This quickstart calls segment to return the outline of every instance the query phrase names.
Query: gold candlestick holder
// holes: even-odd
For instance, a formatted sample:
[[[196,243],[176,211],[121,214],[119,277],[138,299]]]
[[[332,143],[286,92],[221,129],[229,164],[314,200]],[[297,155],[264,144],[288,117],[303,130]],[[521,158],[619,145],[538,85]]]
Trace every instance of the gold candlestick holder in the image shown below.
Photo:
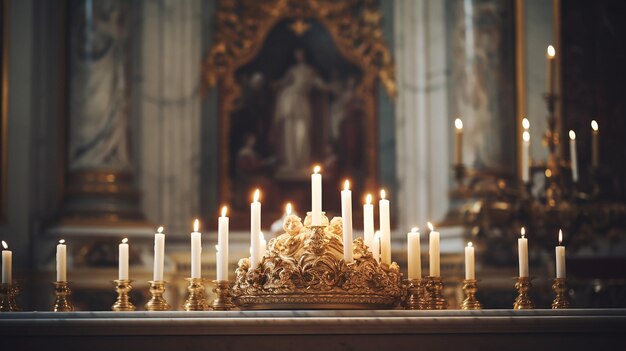
[[[426,281],[425,289],[427,294],[427,300],[425,305],[427,310],[443,310],[447,309],[448,304],[443,295],[443,290],[444,286],[443,281],[441,277],[427,276]]]
[[[568,288],[567,287],[567,283],[566,278],[555,278],[555,279],[552,285],[552,288],[556,295],[552,303],[552,309],[566,309],[570,307],[570,303],[567,292]]]
[[[425,279],[408,279],[407,282],[407,296],[405,302],[405,309],[410,310],[421,310],[426,309],[427,304],[425,298]]]
[[[518,295],[515,300],[513,305],[513,309],[534,309],[534,304],[530,297],[529,292],[532,287],[532,283],[531,282],[533,278],[529,277],[516,277],[515,287],[518,291]]]
[[[18,307],[16,302],[16,298],[19,293],[19,286],[15,283],[0,283],[0,312],[13,312],[20,311],[19,307]]]
[[[474,279],[463,279],[463,285],[462,289],[465,295],[466,296],[461,305],[461,309],[466,310],[478,310],[482,309],[482,306],[478,299],[476,298],[477,286],[478,281]]]
[[[165,291],[165,285],[168,283],[165,281],[149,281],[150,286],[149,290],[151,294],[151,298],[145,305],[145,309],[148,311],[167,311],[171,309],[171,307],[164,298],[163,295]]]
[[[69,287],[69,282],[65,281],[57,281],[53,283],[55,290],[55,301],[53,307],[53,312],[70,312],[75,310],[71,302],[70,298],[71,294],[71,290]]]
[[[205,295],[204,278],[185,278],[189,283],[188,287],[189,295],[183,306],[185,311],[204,311],[209,309],[209,307]]]
[[[212,291],[218,296],[212,301],[211,306],[212,310],[224,311],[231,310],[236,307],[232,301],[232,299],[229,288],[230,286],[230,282],[226,280],[213,280],[214,287]]]
[[[134,311],[135,307],[130,300],[129,293],[132,289],[131,284],[132,280],[125,279],[127,280],[114,280],[112,282],[115,286],[115,290],[118,294],[117,301],[112,305],[112,310],[117,312],[128,311]]]

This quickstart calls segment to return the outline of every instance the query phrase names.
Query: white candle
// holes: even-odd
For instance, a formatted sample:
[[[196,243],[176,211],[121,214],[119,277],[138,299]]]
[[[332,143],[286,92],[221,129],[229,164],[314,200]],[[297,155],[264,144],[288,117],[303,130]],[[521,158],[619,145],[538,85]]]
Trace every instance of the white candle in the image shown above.
[[[465,248],[465,279],[468,280],[474,280],[475,278],[475,265],[474,248],[471,242],[469,242],[467,246]]]
[[[523,131],[522,137],[523,141],[522,148],[522,180],[524,183],[528,183],[530,178],[530,166],[529,162],[530,158],[530,133],[527,131]]]
[[[344,259],[347,264],[353,262],[353,250],[352,246],[353,240],[352,209],[352,193],[350,189],[349,190],[350,185],[349,180],[345,180],[344,185],[344,190],[341,191],[341,196],[343,232],[343,247]]]
[[[292,214],[293,210],[293,208],[292,204],[288,202],[285,207],[285,217],[286,217]]]
[[[227,212],[227,207],[223,206],[221,213],[221,217],[218,218],[218,259],[216,264],[217,276],[217,281],[228,281],[228,267],[229,245],[229,218],[226,216]]]
[[[7,284],[12,284],[12,251],[8,250],[8,246],[6,242],[2,241],[3,250],[2,251],[2,283]]]
[[[253,269],[258,266],[262,259],[262,254],[260,249],[261,217],[261,203],[259,202],[260,194],[259,189],[256,189],[254,193],[253,201],[251,204],[251,250],[250,267]]]
[[[556,53],[554,47],[550,44],[547,49],[546,57],[547,61],[547,89],[549,94],[553,94],[555,91],[555,55]]]
[[[164,254],[165,236],[163,232],[164,227],[160,226],[155,234],[154,245],[154,258],[153,281],[163,281],[164,263]]]
[[[418,228],[414,226],[407,235],[407,252],[408,274],[408,279],[421,279],[422,275],[421,268],[421,261],[420,238],[420,233]]]
[[[463,124],[461,119],[457,118],[456,120],[455,118],[455,143],[456,147],[455,158],[455,165],[462,165],[463,163],[463,149],[462,145],[463,141]]]
[[[57,276],[56,280],[60,282],[67,280],[66,269],[66,249],[65,240],[62,238],[57,246],[56,257],[56,270]]]
[[[380,247],[381,235],[379,231],[376,231],[376,232],[372,240],[372,255],[374,259],[376,262],[380,262]]]
[[[433,277],[440,277],[440,233],[434,230],[434,228],[431,222],[428,222],[428,226],[430,230],[429,239],[429,275]]]
[[[317,164],[314,168],[314,172],[311,176],[312,192],[312,220],[311,224],[314,226],[322,226],[322,177],[319,173],[321,169]]]
[[[191,234],[191,278],[201,278],[201,254],[202,250],[201,241],[201,233],[197,230],[199,230],[199,223],[198,219],[195,219],[194,224],[194,230]]]
[[[559,245],[555,247],[556,259],[556,278],[566,278],[566,273],[565,250],[565,246],[562,245],[563,237],[562,230],[559,230],[559,238],[558,236]]]
[[[374,216],[373,212],[372,195],[367,193],[366,197],[366,201],[363,206],[364,226],[364,241],[365,245],[369,248],[369,250],[373,252],[374,229]]]
[[[598,143],[599,133],[599,127],[597,122],[598,121],[592,120],[591,124],[592,130],[592,167],[596,169],[599,165],[599,147]]]
[[[125,237],[119,245],[119,258],[118,263],[119,267],[118,276],[118,280],[129,280],[129,250],[128,239]]]
[[[379,202],[380,221],[381,243],[380,241],[381,258],[381,262],[390,265],[391,263],[391,241],[390,220],[390,216],[389,201],[385,197],[385,190],[381,190],[380,194],[381,198]]]
[[[519,267],[519,277],[529,277],[528,258],[528,242],[525,236],[526,232],[523,226],[521,229],[521,238],[518,239],[518,245]]]
[[[577,162],[576,143],[576,135],[574,131],[570,129],[569,133],[570,143],[570,157],[571,161],[572,177],[573,181],[576,182],[578,181],[578,166]]]

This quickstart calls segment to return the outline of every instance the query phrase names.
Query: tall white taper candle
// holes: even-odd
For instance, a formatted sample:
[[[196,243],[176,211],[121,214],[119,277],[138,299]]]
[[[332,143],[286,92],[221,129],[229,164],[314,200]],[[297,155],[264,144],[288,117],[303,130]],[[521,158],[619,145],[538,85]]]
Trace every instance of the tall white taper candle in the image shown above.
[[[253,269],[257,267],[261,261],[262,257],[262,253],[260,249],[261,217],[261,203],[259,202],[260,194],[259,189],[256,189],[254,193],[253,201],[251,205],[251,258],[250,267]]]
[[[2,283],[7,284],[12,284],[12,251],[8,250],[8,246],[6,242],[2,241],[3,250],[2,251]]]
[[[523,226],[521,229],[521,238],[518,239],[518,245],[519,267],[519,277],[529,277],[528,252],[528,241],[525,237],[526,231]]]
[[[371,252],[372,251],[375,231],[374,226],[374,216],[372,200],[372,195],[367,193],[366,197],[366,201],[363,206],[364,228],[364,242]]]
[[[431,222],[428,222],[428,226],[430,230],[429,239],[429,275],[433,277],[440,277],[440,233],[434,230],[434,228]]]
[[[566,278],[566,271],[565,250],[565,246],[561,244],[563,241],[563,237],[562,230],[559,230],[558,245],[555,249],[556,257],[556,278]]]
[[[343,249],[344,259],[347,264],[353,262],[353,235],[352,212],[352,193],[350,189],[350,184],[349,180],[345,180],[344,185],[344,190],[341,191],[342,219],[343,227]]]
[[[380,222],[381,241],[380,245],[381,251],[381,262],[390,265],[391,263],[391,241],[390,218],[390,210],[389,201],[386,197],[386,193],[384,189],[380,191],[381,198],[379,202]]]
[[[319,173],[321,169],[317,164],[314,168],[314,172],[311,176],[312,192],[312,220],[311,224],[314,226],[318,226],[322,225],[322,177]]]
[[[118,279],[121,280],[129,280],[129,248],[128,239],[125,237],[119,245],[119,257],[118,266],[119,264]]]
[[[475,278],[475,267],[474,248],[471,242],[469,242],[465,248],[465,279],[470,280],[476,279]]]
[[[201,254],[202,250],[201,241],[201,234],[199,231],[199,223],[198,219],[195,219],[194,224],[194,230],[191,234],[191,278],[201,278]]]
[[[154,260],[153,277],[153,281],[163,281],[164,263],[164,256],[165,234],[162,233],[164,229],[161,225],[155,234],[154,243]]]
[[[56,257],[56,271],[57,275],[56,280],[60,282],[63,281],[67,281],[66,268],[66,249],[65,240],[62,238],[57,246]]]
[[[218,253],[216,266],[217,276],[217,281],[224,281],[228,280],[228,270],[229,248],[229,218],[226,216],[227,212],[227,206],[222,207],[221,215],[218,219],[218,240],[217,251]]]
[[[408,275],[408,279],[421,279],[422,276],[421,265],[420,234],[418,227],[413,227],[407,235],[407,251]]]

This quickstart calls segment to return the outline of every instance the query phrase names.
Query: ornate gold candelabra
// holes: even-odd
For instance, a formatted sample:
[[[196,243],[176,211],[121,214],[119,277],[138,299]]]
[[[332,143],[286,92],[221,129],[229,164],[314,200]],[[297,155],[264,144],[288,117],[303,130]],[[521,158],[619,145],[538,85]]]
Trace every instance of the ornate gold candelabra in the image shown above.
[[[530,297],[529,292],[532,287],[531,280],[534,278],[526,277],[517,277],[516,280],[515,287],[518,291],[518,295],[515,300],[513,305],[513,309],[534,309],[534,304]]]
[[[131,284],[132,280],[114,280],[113,283],[115,285],[115,289],[118,294],[117,301],[112,305],[112,310],[117,312],[122,311],[134,311],[135,307],[130,300],[129,293],[132,289]]]
[[[425,290],[425,283],[424,279],[411,279],[407,281],[407,296],[404,305],[406,310],[422,310],[426,309]]]
[[[163,297],[165,290],[166,281],[149,281],[150,287],[151,298],[145,305],[145,309],[148,311],[166,311],[171,309],[171,307]]]
[[[189,295],[183,306],[185,311],[205,311],[209,309],[205,294],[204,278],[185,278],[189,283],[188,288]]]
[[[427,276],[426,279],[426,283],[425,287],[426,291],[426,309],[431,310],[443,310],[447,309],[448,304],[446,300],[443,295],[443,291],[444,287],[443,281],[441,277]]]
[[[16,298],[19,293],[19,286],[15,283],[0,283],[0,312],[15,312],[20,310],[16,302]]]
[[[473,279],[463,279],[463,285],[462,289],[465,295],[466,296],[461,305],[462,310],[478,310],[482,309],[481,304],[476,297],[477,287],[477,280]]]
[[[225,280],[213,280],[214,287],[212,291],[216,294],[216,298],[212,301],[211,305],[211,309],[221,311],[225,311],[230,310],[236,307],[232,301],[232,299],[229,288],[230,288],[230,282]]]
[[[70,299],[71,293],[69,286],[69,282],[65,281],[57,281],[53,283],[55,290],[55,301],[53,307],[53,312],[70,312],[75,310],[72,304]]]
[[[552,309],[566,309],[570,307],[570,303],[567,292],[568,288],[567,287],[567,283],[566,278],[555,278],[555,279],[552,285],[552,288],[556,295],[552,303]]]

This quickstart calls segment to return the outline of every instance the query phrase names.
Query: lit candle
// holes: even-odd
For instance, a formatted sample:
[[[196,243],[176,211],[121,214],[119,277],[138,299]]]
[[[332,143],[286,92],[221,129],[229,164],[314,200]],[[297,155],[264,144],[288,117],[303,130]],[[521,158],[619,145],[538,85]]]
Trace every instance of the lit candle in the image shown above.
[[[555,248],[556,258],[556,278],[566,278],[566,273],[565,250],[565,246],[561,244],[563,241],[563,237],[562,230],[559,230],[559,235],[558,239],[559,245]]]
[[[468,280],[474,280],[475,278],[475,267],[474,248],[471,242],[468,242],[467,246],[465,248],[465,279]]]
[[[320,173],[321,168],[318,164],[314,168],[314,172],[311,176],[312,192],[312,220],[311,224],[314,226],[322,226],[322,177]]]
[[[523,118],[522,121],[522,126],[525,131],[529,131],[530,126],[530,122],[529,122],[528,118]]]
[[[570,143],[570,157],[571,161],[572,177],[573,181],[576,182],[578,181],[578,167],[577,163],[576,142],[576,135],[574,131],[570,129],[569,133]]]
[[[528,277],[529,272],[528,263],[528,242],[525,236],[526,232],[524,226],[521,229],[521,238],[518,239],[518,245],[519,267],[519,277]]]
[[[594,169],[598,167],[599,163],[599,147],[598,142],[599,132],[599,128],[598,124],[596,120],[592,120],[591,122],[592,132],[592,166]]]
[[[353,250],[352,246],[353,240],[352,209],[352,193],[349,188],[350,184],[349,180],[345,180],[344,185],[344,190],[341,191],[341,196],[343,232],[343,247],[344,259],[347,264],[353,262]]]
[[[381,198],[379,201],[380,223],[381,240],[380,244],[381,256],[381,262],[390,265],[391,263],[391,240],[390,221],[390,217],[389,200],[386,199],[386,194],[385,190],[381,190],[380,194]]]
[[[456,120],[455,118],[455,141],[456,147],[455,160],[455,164],[458,165],[462,165],[463,163],[463,145],[462,147],[463,139],[463,124],[461,119],[457,118]]]
[[[546,60],[547,58],[547,89],[549,94],[554,94],[555,90],[555,55],[556,53],[554,47],[550,44],[547,49]]]
[[[154,245],[154,260],[153,281],[163,281],[164,263],[164,256],[165,234],[162,233],[164,229],[161,225],[155,234]]]
[[[285,207],[285,216],[288,216],[292,214],[293,210],[292,204],[291,203],[287,203]]]
[[[201,278],[201,254],[202,250],[201,243],[201,233],[197,230],[199,230],[199,223],[198,219],[195,219],[193,227],[194,232],[191,233],[191,278]]]
[[[418,228],[414,226],[407,235],[407,249],[408,275],[408,279],[421,279],[422,275],[421,268],[421,262],[420,237],[420,233]]]
[[[6,242],[2,241],[3,250],[2,251],[2,283],[7,284],[12,284],[12,251],[8,250],[8,246]]]
[[[56,257],[56,265],[57,281],[62,282],[67,281],[66,268],[66,249],[65,240],[62,238],[57,246]]]
[[[229,245],[229,218],[226,216],[227,212],[227,207],[223,205],[221,212],[221,217],[218,218],[218,234],[217,257],[216,265],[217,277],[218,281],[228,281],[228,267]]]
[[[523,140],[522,157],[522,180],[524,183],[528,183],[530,178],[530,167],[529,163],[530,155],[530,135],[528,131],[524,131],[522,135]]]
[[[435,277],[440,277],[440,233],[434,230],[434,228],[431,222],[428,222],[428,226],[430,230],[429,239],[429,262],[430,276]]]
[[[262,255],[260,248],[261,218],[261,203],[259,202],[260,194],[259,188],[254,191],[253,201],[251,205],[251,258],[250,267],[253,269],[257,267],[261,261]]]
[[[380,231],[376,231],[374,236],[372,240],[372,255],[374,259],[376,262],[380,262],[380,248],[381,236]]]
[[[364,223],[364,242],[367,247],[373,252],[374,229],[374,217],[373,212],[372,195],[367,193],[365,204],[363,205]]]
[[[118,276],[118,280],[129,280],[129,250],[128,239],[125,237],[119,245],[119,258],[118,263],[119,267]]]

